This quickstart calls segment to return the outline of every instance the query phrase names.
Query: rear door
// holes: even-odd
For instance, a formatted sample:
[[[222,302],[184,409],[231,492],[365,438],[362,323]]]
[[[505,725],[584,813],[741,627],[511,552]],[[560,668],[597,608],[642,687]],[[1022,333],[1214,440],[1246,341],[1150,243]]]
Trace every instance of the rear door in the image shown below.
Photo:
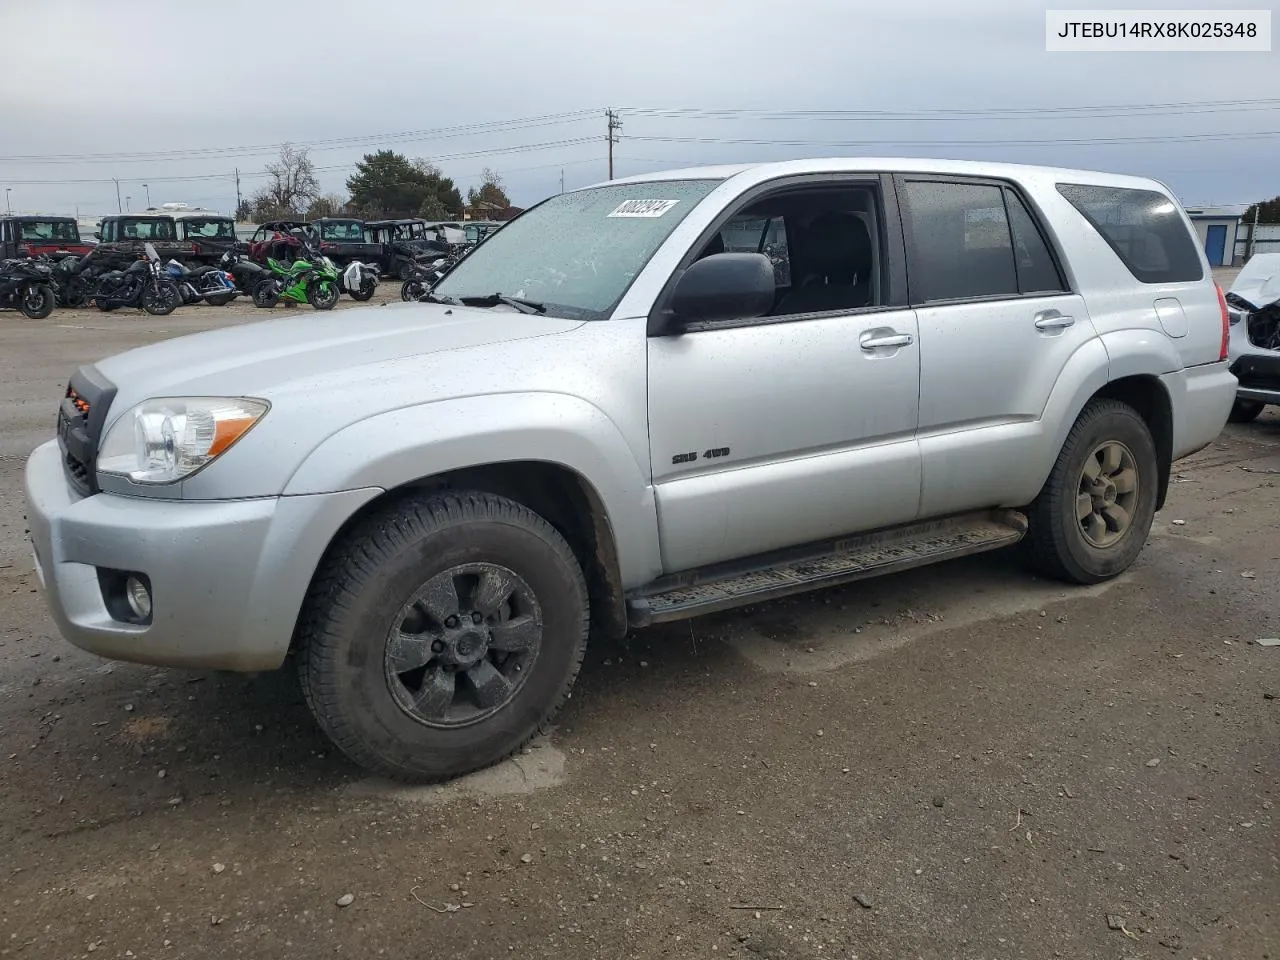
[[[1023,472],[1019,467],[1035,452],[1040,420],[1054,385],[1073,354],[1096,335],[1082,297],[1071,290],[1031,200],[1010,183],[975,178],[901,175],[896,178],[907,250],[909,299],[916,310],[920,333],[920,380],[919,439],[922,462],[921,515],[931,516],[1001,504],[1016,492]]]

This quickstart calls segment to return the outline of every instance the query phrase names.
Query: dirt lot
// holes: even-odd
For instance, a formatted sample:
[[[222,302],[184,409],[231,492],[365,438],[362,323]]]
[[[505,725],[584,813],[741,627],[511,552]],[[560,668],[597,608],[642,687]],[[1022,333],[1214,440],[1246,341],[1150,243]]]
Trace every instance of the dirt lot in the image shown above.
[[[309,718],[291,672],[251,677],[181,673],[103,662],[59,640],[38,596],[25,540],[20,482],[23,457],[50,434],[58,395],[75,364],[160,338],[262,317],[251,309],[187,308],[166,319],[67,310],[39,323],[0,313],[0,956],[40,958],[369,957],[709,958],[1200,958],[1280,958],[1280,754],[1280,650],[1251,642],[1280,634],[1280,418],[1273,411],[1184,462],[1139,565],[1115,583],[1082,591],[1031,579],[1002,555],[980,558],[647,632],[620,646],[595,647],[555,734],[506,766],[444,788],[405,790],[370,781],[330,749]]]

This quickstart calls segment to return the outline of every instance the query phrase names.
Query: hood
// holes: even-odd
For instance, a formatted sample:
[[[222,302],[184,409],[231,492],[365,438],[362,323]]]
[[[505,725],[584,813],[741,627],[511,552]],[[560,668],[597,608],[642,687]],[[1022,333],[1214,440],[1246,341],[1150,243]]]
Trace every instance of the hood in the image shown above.
[[[1254,255],[1243,267],[1228,291],[1246,302],[1256,311],[1280,300],[1280,253],[1267,253]]]
[[[219,329],[151,344],[98,362],[95,366],[118,387],[121,409],[147,397],[187,395],[239,395],[269,398],[295,384],[311,382],[337,372],[348,378],[363,366],[566,332],[580,326],[582,322],[525,314],[503,307],[487,309],[405,302],[378,307],[365,307],[322,313],[306,308],[293,317]]]

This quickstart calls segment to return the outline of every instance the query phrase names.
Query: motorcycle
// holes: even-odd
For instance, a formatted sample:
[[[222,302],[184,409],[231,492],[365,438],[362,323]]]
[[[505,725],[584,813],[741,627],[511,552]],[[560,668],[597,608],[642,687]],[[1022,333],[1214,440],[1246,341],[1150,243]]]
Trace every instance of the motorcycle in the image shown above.
[[[0,261],[0,309],[19,309],[28,318],[38,320],[48,317],[55,307],[55,296],[50,281],[50,267],[33,259]]]
[[[236,289],[241,293],[251,296],[258,285],[270,276],[270,271],[246,255],[238,254],[228,251],[219,261],[219,269],[230,275]]]
[[[253,292],[253,301],[256,307],[269,309],[282,301],[289,303],[309,303],[315,310],[331,310],[339,298],[339,273],[329,257],[311,254],[311,260],[301,257],[288,265],[269,257],[267,262],[271,275],[258,283]]]
[[[415,264],[410,269],[408,277],[401,286],[401,301],[414,301],[422,299],[444,275],[455,261],[445,258],[440,258],[429,264]]]
[[[364,263],[360,261],[352,261],[340,275],[339,286],[340,292],[348,293],[355,301],[368,301],[374,295],[380,276],[377,266]]]
[[[102,312],[109,312],[122,307],[140,308],[155,316],[168,316],[182,303],[182,296],[176,284],[166,275],[154,246],[148,242],[145,246],[146,253],[124,270],[112,270],[97,276],[88,299]]]
[[[50,266],[50,283],[54,291],[56,303],[59,307],[76,308],[85,306],[96,277],[109,270],[111,266],[98,256],[99,251],[95,249],[84,256],[67,256],[55,260],[45,257],[39,258]]]
[[[224,306],[236,298],[239,294],[229,274],[215,266],[202,266],[190,270],[177,261],[172,259],[165,265],[165,272],[178,288],[184,304],[189,304],[204,301],[213,306]]]

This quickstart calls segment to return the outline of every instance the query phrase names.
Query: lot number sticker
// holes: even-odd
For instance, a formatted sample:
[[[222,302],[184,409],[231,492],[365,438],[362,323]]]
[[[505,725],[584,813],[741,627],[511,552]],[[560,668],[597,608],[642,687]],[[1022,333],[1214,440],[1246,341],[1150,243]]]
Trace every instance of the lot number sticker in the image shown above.
[[[654,218],[661,217],[680,201],[677,200],[643,199],[636,199],[623,202],[608,215],[608,217],[639,218]]]

